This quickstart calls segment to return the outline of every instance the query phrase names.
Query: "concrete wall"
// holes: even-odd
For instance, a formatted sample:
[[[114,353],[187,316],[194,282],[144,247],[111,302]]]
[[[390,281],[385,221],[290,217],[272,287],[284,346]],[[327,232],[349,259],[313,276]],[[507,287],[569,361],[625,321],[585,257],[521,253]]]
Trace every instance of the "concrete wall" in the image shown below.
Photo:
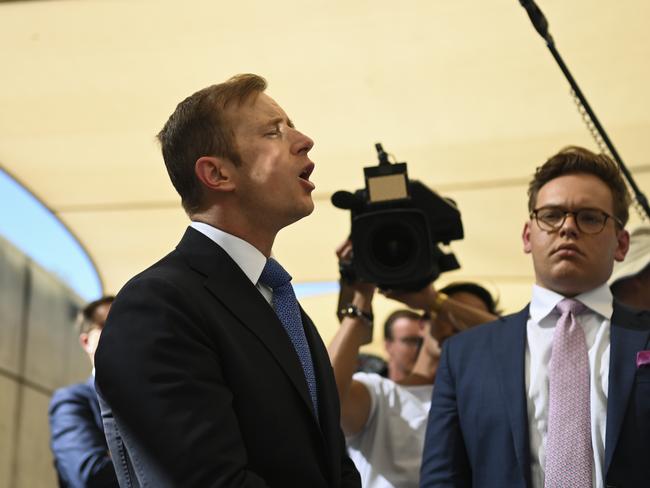
[[[79,346],[73,323],[82,301],[58,279],[41,268],[5,240],[0,237],[0,487],[23,488],[51,488],[57,485],[49,444],[49,430],[47,412],[50,396],[55,389],[66,384],[83,381],[91,371],[89,361]]]

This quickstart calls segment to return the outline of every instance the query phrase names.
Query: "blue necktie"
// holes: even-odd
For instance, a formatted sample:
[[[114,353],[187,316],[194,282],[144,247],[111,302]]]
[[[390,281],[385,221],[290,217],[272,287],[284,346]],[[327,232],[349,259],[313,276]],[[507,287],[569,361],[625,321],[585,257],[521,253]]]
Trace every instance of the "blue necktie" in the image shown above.
[[[290,338],[302,366],[315,412],[318,418],[317,388],[315,375],[310,351],[304,331],[300,310],[291,282],[291,277],[275,259],[269,257],[260,277],[259,281],[272,289],[273,293],[272,301],[274,309]]]

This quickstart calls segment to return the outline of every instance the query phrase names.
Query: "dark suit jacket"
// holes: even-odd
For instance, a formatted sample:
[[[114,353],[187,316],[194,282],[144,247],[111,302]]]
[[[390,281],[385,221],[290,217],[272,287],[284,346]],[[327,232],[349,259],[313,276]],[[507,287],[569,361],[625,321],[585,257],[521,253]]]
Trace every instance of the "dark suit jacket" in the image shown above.
[[[127,283],[114,302],[96,354],[96,383],[101,396],[111,408],[104,420],[111,450],[116,461],[121,486],[191,487],[357,487],[361,481],[346,452],[339,424],[339,404],[335,382],[327,352],[311,320],[303,313],[303,322],[317,378],[319,417],[315,417],[301,364],[285,330],[270,305],[224,250],[204,235],[189,227],[175,251]]]
[[[522,488],[531,486],[530,457],[525,376],[526,327],[529,312],[527,307],[520,312],[455,336],[445,343],[435,385],[426,436],[421,476],[421,487],[437,487]],[[636,352],[650,348],[650,313],[630,309],[615,302],[612,317],[604,474],[608,487],[633,487],[650,486],[650,368],[636,369]]]
[[[60,486],[65,488],[110,487],[117,487],[118,483],[105,439],[99,405],[94,386],[94,379],[92,375],[85,383],[76,384],[59,389],[54,393],[49,406],[49,417],[51,436],[51,446]]]

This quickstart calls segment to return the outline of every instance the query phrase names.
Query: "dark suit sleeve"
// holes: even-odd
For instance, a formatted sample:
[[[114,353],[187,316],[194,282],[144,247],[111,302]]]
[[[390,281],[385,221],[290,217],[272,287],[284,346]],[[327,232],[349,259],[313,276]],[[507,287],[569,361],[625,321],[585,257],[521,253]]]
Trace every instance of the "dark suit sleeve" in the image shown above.
[[[450,365],[452,353],[453,338],[444,343],[439,367],[437,372],[428,421],[422,461],[420,486],[424,488],[433,487],[451,487],[455,488],[470,487],[472,478],[465,445],[460,425],[456,391],[456,386]]]
[[[89,399],[80,393],[70,389],[62,389],[56,391],[51,401],[49,409],[49,418],[51,433],[51,444],[59,477],[65,479],[69,486],[80,488],[92,488],[117,487],[118,485],[112,461],[109,455],[104,435],[95,422],[92,411],[88,403]]]
[[[337,425],[341,452],[341,488],[359,488],[361,485],[360,475],[354,463],[350,458],[348,453],[344,435],[341,429]],[[337,400],[337,406],[340,413],[340,406]],[[337,416],[340,425],[340,418],[337,414]]]
[[[360,477],[359,472],[347,453],[347,451],[344,439],[343,438],[342,450],[343,454],[341,460],[342,475],[341,478],[341,488],[360,488]]]
[[[247,454],[233,407],[233,396],[225,382],[222,368],[229,366],[219,361],[221,344],[216,344],[206,333],[205,321],[189,293],[164,279],[150,277],[145,280],[136,280],[127,285],[113,305],[96,354],[96,384],[101,395],[110,406],[132,460],[136,474],[156,487],[210,488],[223,487],[265,487],[267,483],[247,467]]]

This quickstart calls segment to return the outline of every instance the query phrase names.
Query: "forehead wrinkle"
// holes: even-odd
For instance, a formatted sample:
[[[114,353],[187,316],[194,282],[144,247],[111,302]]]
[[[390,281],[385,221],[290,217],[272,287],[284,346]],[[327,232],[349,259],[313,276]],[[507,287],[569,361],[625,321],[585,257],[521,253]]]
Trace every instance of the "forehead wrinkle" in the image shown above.
[[[275,117],[269,120],[270,121],[265,122],[265,125],[272,126],[270,125],[274,126],[279,124],[285,121],[286,120],[282,117]]]
[[[270,119],[269,124],[286,123],[288,126],[293,128],[295,126],[291,120],[283,110],[280,109],[276,111],[272,110],[269,110],[268,116]]]

